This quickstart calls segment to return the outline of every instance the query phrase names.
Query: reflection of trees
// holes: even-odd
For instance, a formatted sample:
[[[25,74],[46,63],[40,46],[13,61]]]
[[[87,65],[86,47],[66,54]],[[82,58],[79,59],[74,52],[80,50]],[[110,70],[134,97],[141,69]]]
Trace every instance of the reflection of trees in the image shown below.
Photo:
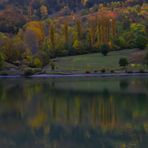
[[[146,95],[140,95],[140,99],[138,95],[124,93],[124,96],[115,93],[111,93],[108,89],[103,89],[102,93],[94,93],[90,94],[65,92],[59,91],[56,88],[56,82],[53,89],[53,82],[44,81],[44,83],[40,81],[34,81],[24,80],[26,81],[12,83],[10,84],[4,85],[4,83],[0,83],[0,97],[4,98],[0,100],[0,106],[3,106],[3,111],[0,112],[0,119],[3,119],[2,115],[11,116],[11,111],[15,114],[19,114],[21,116],[18,120],[23,120],[26,126],[30,128],[34,131],[38,131],[42,130],[45,135],[49,136],[52,132],[53,126],[57,129],[54,125],[60,126],[61,131],[68,132],[65,134],[70,134],[72,129],[72,127],[77,127],[84,128],[83,132],[86,137],[90,137],[91,133],[88,129],[92,128],[95,132],[99,128],[104,134],[114,130],[114,133],[118,133],[122,131],[127,131],[125,135],[127,134],[132,141],[133,132],[143,130],[143,132],[147,133],[147,123],[146,119],[148,112],[146,109],[148,102]],[[139,142],[139,139],[135,136],[134,138]],[[17,120],[16,116],[12,116]],[[136,122],[139,120],[140,122]]]
[[[111,94],[107,89],[103,89],[102,94],[92,94],[91,96],[82,94],[78,94],[64,93],[58,93],[57,90],[52,88],[53,82],[49,83],[41,83],[40,81],[34,82],[27,80],[22,83],[14,83],[12,86],[12,82],[9,86],[3,88],[1,94],[5,94],[5,98],[4,101],[7,101],[7,106],[17,108],[17,111],[21,110],[20,111],[23,116],[30,119],[28,120],[35,119],[35,116],[43,116],[42,114],[48,115],[47,121],[49,119],[50,124],[55,123],[61,123],[74,125],[77,124],[87,124],[95,127],[99,126],[103,129],[111,129],[116,128],[117,124],[117,117],[123,116],[124,112],[119,112],[125,110],[124,118],[119,119],[125,120],[127,113],[131,115],[133,119],[136,118],[136,119],[143,115],[144,118],[147,113],[145,110],[146,105],[145,100],[141,98],[139,101],[138,97],[134,102],[124,94],[124,101],[121,97],[121,99],[115,94]],[[125,100],[126,96],[128,99]],[[33,113],[31,116],[31,111]],[[119,98],[121,101],[118,101]],[[145,96],[141,96],[144,98]],[[40,117],[37,118],[40,119]]]
[[[109,100],[103,99],[105,98],[100,98],[99,101],[99,123],[102,129],[112,129],[117,127],[117,107],[114,100],[112,96],[111,96],[107,99]]]

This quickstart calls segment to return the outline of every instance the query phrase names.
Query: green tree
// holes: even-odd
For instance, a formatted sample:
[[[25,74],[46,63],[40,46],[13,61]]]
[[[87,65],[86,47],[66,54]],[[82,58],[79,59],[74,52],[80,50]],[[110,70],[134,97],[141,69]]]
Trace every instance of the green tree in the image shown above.
[[[102,44],[100,47],[100,53],[101,51],[102,55],[107,56],[107,55],[109,51],[109,46],[105,44]]]
[[[141,49],[144,49],[146,47],[147,43],[147,41],[148,41],[146,36],[141,34],[136,34],[135,36],[134,43],[135,47],[137,47]]]
[[[52,24],[51,23],[50,29],[49,33],[50,31],[50,40],[52,48],[55,49],[55,26]]]
[[[122,49],[127,47],[127,43],[124,37],[122,36],[123,35],[119,36],[113,39],[113,45],[114,45],[116,49]]]
[[[131,23],[130,30],[132,35],[133,33],[133,41],[134,47],[139,47],[137,48],[144,49],[146,47],[147,41],[146,28],[143,24],[137,23],[133,23],[132,25]]]
[[[134,33],[145,33],[146,32],[146,28],[143,24],[137,23],[132,23],[130,27],[130,30]]]

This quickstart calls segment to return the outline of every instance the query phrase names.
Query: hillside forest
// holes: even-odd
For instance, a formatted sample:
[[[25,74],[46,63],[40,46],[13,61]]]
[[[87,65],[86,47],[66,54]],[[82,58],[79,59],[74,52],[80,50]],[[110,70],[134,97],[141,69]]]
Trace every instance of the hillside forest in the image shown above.
[[[44,1],[39,0],[33,1],[21,1],[15,0],[9,1],[1,0],[0,3],[0,67],[2,68],[5,62],[13,64],[22,68],[27,66],[30,67],[40,68],[50,63],[52,59],[59,57],[76,55],[101,52],[104,56],[108,54],[108,52],[126,49],[132,49],[137,48],[140,50],[145,51],[145,57],[143,62],[148,64],[148,54],[147,50],[148,32],[148,4],[146,1],[136,0],[114,1],[99,1],[95,0],[91,1],[84,0],[80,2],[71,1],[67,3],[64,1]]]

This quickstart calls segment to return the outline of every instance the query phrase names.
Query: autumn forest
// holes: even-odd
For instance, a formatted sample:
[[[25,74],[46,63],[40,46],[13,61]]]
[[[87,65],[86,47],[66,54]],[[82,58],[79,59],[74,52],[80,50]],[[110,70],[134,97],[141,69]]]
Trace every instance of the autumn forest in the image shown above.
[[[8,63],[13,64],[16,66],[20,66],[23,70],[27,67],[40,68],[49,64],[50,63],[52,69],[56,68],[52,59],[59,57],[101,52],[105,57],[109,52],[114,51],[137,48],[142,50],[147,48],[147,39],[148,31],[147,20],[148,6],[146,2],[137,0],[115,1],[79,1],[72,1],[71,3],[64,1],[42,1],[38,0],[26,1],[10,1],[1,0],[0,5],[0,66],[4,65],[4,61]],[[147,53],[145,49],[144,55],[141,59],[142,63],[147,63]]]

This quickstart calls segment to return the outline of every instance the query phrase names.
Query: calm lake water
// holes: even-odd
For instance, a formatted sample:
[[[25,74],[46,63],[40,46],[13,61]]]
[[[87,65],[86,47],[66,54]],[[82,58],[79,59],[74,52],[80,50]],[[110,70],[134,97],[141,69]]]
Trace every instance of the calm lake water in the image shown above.
[[[14,79],[0,79],[0,148],[148,148],[148,77],[139,78],[139,77],[108,78],[86,77],[74,78],[36,78],[24,79],[20,78]]]

